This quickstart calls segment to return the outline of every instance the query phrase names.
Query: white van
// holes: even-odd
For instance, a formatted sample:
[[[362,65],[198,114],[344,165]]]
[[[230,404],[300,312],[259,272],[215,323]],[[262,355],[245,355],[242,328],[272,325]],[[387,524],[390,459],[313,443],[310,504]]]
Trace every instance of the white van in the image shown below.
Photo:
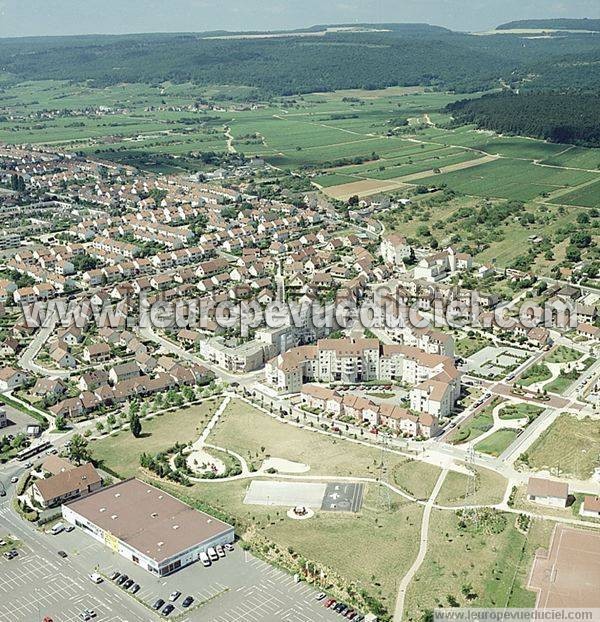
[[[199,557],[201,562],[202,562],[203,566],[207,567],[211,565],[211,561],[209,557],[206,552],[201,552]]]
[[[207,549],[208,557],[209,555],[211,561],[217,561],[219,558],[219,556],[215,549],[216,548],[210,547]]]
[[[51,535],[57,535],[64,531],[65,527],[62,523],[58,523],[52,527],[50,531]]]

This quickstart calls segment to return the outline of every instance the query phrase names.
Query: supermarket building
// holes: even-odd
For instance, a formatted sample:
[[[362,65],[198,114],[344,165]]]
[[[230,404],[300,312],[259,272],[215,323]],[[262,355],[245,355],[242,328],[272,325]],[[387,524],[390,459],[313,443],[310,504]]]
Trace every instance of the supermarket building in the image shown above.
[[[62,505],[62,515],[67,522],[81,529],[127,559],[158,576],[165,576],[198,560],[201,554],[210,547],[234,542],[234,527],[205,513],[196,510],[156,487],[136,479],[128,479],[95,492],[81,499]]]

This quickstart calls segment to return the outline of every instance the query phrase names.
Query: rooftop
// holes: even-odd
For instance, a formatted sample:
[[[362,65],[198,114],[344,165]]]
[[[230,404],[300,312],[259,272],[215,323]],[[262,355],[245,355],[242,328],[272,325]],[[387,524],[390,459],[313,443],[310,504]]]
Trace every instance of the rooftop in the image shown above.
[[[105,488],[82,499],[69,503],[68,507],[113,536],[145,555],[159,563],[183,551],[233,529],[230,525],[202,512],[195,510],[174,497],[151,485],[136,479],[130,479]]]

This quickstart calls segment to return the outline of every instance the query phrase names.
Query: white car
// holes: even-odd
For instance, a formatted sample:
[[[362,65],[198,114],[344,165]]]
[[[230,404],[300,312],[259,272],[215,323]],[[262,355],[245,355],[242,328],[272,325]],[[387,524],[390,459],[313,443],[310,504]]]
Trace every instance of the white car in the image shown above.
[[[201,562],[202,562],[203,566],[207,567],[211,566],[211,561],[209,557],[206,552],[201,552],[199,557]]]
[[[88,575],[90,579],[93,583],[98,584],[102,582],[103,580],[103,578],[97,573],[93,573],[89,575]]]
[[[13,476],[10,481],[11,481],[12,484],[14,484],[18,482],[18,478],[17,476]]]
[[[208,555],[211,561],[216,561],[219,559],[219,555],[213,547],[209,547],[207,550]]]
[[[57,535],[64,531],[65,526],[61,523],[58,523],[51,528],[50,533],[53,535]]]

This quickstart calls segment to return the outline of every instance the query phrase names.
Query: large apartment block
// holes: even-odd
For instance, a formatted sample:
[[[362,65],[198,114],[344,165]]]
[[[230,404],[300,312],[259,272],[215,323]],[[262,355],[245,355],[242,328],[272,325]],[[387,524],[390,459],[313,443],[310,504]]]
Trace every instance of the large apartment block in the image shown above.
[[[456,369],[453,358],[442,355],[427,353],[411,346],[382,344],[376,339],[324,339],[318,341],[316,346],[303,346],[292,349],[268,362],[266,366],[266,380],[282,392],[291,393],[300,392],[304,383],[317,382],[351,384],[378,380],[386,382],[394,381],[406,383],[413,387],[411,394],[411,407],[422,412],[429,412],[439,417],[447,415],[460,395],[460,372]]]

